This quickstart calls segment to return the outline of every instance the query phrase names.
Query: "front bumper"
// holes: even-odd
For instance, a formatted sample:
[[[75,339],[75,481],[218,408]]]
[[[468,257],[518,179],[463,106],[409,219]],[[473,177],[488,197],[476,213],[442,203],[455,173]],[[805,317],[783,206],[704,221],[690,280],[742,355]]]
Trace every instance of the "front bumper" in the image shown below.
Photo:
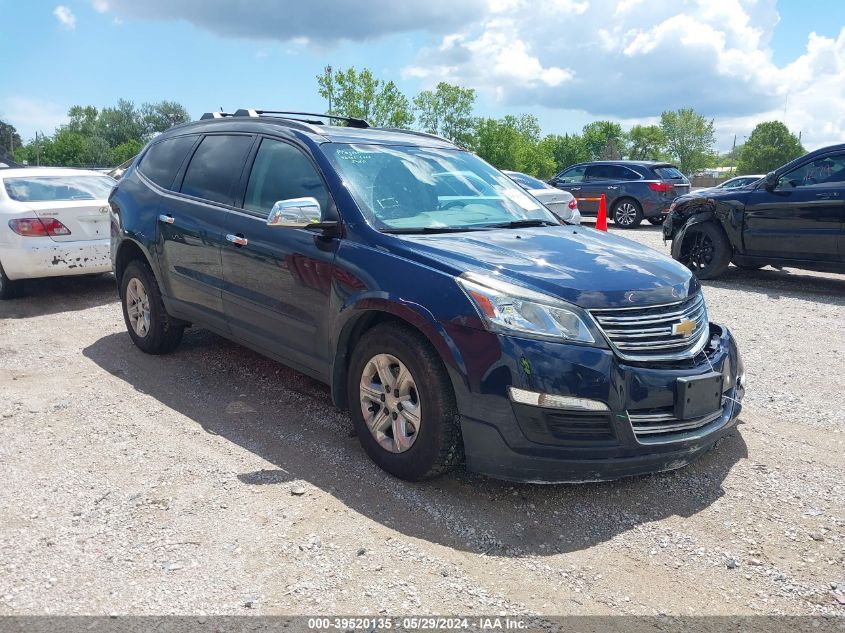
[[[468,469],[496,478],[519,481],[548,483],[598,481],[675,469],[686,465],[708,450],[735,425],[744,392],[744,384],[736,384],[745,371],[735,343],[728,329],[711,324],[711,338],[706,349],[694,359],[663,365],[626,364],[606,349],[497,336],[502,352],[495,365],[477,385],[470,384],[470,392],[459,394],[458,403]],[[707,374],[715,369],[724,375],[722,410],[692,423],[676,420],[667,424],[674,406],[677,378]],[[530,391],[592,399],[605,403],[610,411],[589,413],[516,404],[506,396],[509,385]]]
[[[47,237],[20,237],[9,243],[0,245],[0,261],[7,276],[12,280],[36,278],[104,273],[112,270],[109,239],[85,240],[66,242],[57,242]]]

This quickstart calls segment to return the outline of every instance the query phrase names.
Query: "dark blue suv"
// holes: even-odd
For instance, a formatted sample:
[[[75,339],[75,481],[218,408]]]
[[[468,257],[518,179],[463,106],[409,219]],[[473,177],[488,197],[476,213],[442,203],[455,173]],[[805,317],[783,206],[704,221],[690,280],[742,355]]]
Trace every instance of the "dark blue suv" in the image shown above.
[[[209,329],[329,384],[335,404],[348,409],[363,448],[379,466],[398,477],[415,480],[431,477],[465,461],[470,470],[505,479],[548,482],[601,480],[680,467],[710,448],[736,421],[744,388],[744,369],[728,328],[710,323],[700,286],[686,267],[644,246],[588,228],[564,224],[503,173],[441,138],[409,131],[373,128],[354,118],[327,126],[322,115],[243,110],[231,115],[216,113],[170,130],[149,143],[112,192],[112,256],[128,333],[139,348],[153,354],[172,351],[190,324]]]

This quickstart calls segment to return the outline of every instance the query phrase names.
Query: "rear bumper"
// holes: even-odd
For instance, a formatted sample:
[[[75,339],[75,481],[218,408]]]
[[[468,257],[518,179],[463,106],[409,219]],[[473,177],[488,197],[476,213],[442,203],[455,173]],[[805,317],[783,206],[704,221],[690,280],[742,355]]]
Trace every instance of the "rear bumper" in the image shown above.
[[[112,270],[109,239],[66,242],[57,242],[47,237],[21,237],[9,243],[0,245],[0,263],[9,279],[14,280],[49,277],[104,273]]]
[[[458,399],[467,466],[470,470],[496,478],[518,481],[547,483],[599,481],[682,468],[704,453],[735,426],[745,389],[738,379],[745,371],[734,340],[726,328],[711,324],[711,338],[706,350],[695,359],[665,366],[625,364],[609,350],[499,336],[501,350],[494,370],[484,372],[487,377],[478,387]],[[671,418],[675,403],[678,379],[706,374],[716,370],[724,375],[721,411],[692,422]],[[607,404],[608,411],[588,412],[522,405],[511,402],[507,394],[508,386],[535,392],[589,399]]]

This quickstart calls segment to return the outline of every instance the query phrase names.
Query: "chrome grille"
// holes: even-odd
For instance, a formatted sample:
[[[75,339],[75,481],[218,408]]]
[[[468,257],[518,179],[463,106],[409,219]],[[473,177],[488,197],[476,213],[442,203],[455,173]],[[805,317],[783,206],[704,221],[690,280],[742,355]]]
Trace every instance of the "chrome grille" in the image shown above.
[[[638,439],[651,436],[695,430],[713,422],[722,416],[723,411],[720,410],[698,418],[687,420],[679,420],[670,412],[635,413],[629,412],[628,417],[632,425],[634,432]]]
[[[670,360],[694,357],[706,344],[709,328],[706,308],[701,292],[685,300],[674,304],[639,308],[594,309],[590,312],[620,357],[629,360],[641,361],[658,360]],[[693,321],[695,325],[689,336],[679,333],[674,333],[674,327],[687,320]]]

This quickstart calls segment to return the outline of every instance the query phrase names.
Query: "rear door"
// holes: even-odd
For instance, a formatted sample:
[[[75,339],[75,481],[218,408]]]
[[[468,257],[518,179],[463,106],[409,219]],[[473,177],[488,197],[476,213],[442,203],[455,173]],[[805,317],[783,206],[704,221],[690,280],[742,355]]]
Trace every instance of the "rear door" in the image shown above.
[[[226,317],[234,335],[255,347],[266,350],[314,374],[326,376],[329,361],[327,354],[329,298],[332,281],[334,255],[339,241],[307,230],[267,226],[267,218],[275,202],[292,198],[313,197],[320,203],[324,218],[337,217],[326,185],[317,168],[304,151],[290,142],[264,137],[254,154],[245,183],[241,209],[228,213],[225,233],[229,238],[222,250],[223,275],[225,280],[223,300]]]
[[[820,262],[842,261],[843,224],[845,220],[845,153],[832,153],[805,163],[781,176],[774,190],[768,191],[762,184],[749,194],[745,208],[743,238],[746,255],[771,259],[802,260]]]
[[[158,256],[167,292],[181,314],[194,318],[221,331],[228,331],[223,314],[222,291],[223,282],[221,252],[227,211],[234,206],[235,189],[254,139],[253,135],[225,134],[215,134],[202,137],[182,175],[177,176],[178,193],[163,196],[158,220]]]

